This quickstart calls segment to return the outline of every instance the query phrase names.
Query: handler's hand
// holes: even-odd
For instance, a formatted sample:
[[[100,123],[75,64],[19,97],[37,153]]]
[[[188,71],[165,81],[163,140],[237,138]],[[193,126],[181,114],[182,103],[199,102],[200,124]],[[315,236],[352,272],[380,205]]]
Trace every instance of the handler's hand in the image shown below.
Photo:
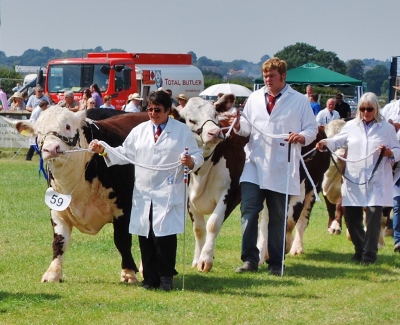
[[[240,111],[238,108],[235,113],[230,115],[228,119],[229,125],[232,125],[233,122],[235,122],[233,126],[233,129],[234,127],[235,131],[239,131],[240,129]],[[235,119],[236,117],[236,121]]]
[[[323,140],[319,141],[316,145],[316,149],[320,150],[318,151],[322,151],[324,150],[324,146],[328,145],[327,144],[327,141],[326,140]]]
[[[386,157],[393,157],[393,151],[391,149],[384,145],[380,145],[379,148],[379,152],[380,154],[383,149],[385,150],[383,156]]]
[[[288,138],[284,140],[288,141],[287,142],[296,144],[299,143],[304,145],[305,143],[305,138],[304,136],[297,133],[291,132],[293,133],[290,133]]]
[[[99,143],[97,139],[93,140],[92,140],[89,145],[89,149],[93,152],[97,153],[98,154],[102,154],[104,151],[104,147]]]
[[[184,154],[186,155],[182,155],[181,159],[181,163],[185,166],[187,166],[191,171],[194,167],[194,162],[192,158],[189,154]]]

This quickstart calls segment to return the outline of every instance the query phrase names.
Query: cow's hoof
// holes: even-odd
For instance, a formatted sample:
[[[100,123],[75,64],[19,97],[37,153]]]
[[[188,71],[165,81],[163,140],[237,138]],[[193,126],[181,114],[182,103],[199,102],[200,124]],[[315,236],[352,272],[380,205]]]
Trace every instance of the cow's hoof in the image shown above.
[[[303,249],[301,248],[292,248],[289,253],[289,254],[293,256],[298,255],[302,255],[303,253]]]
[[[133,284],[138,282],[138,280],[137,278],[134,270],[126,269],[122,269],[121,274],[120,282],[123,283]]]
[[[203,272],[209,272],[212,268],[213,264],[212,262],[202,261],[198,263],[197,266],[198,271]]]
[[[62,282],[62,275],[57,273],[46,272],[42,277],[41,281],[42,283],[49,282]]]
[[[335,233],[335,230],[331,228],[328,228],[328,232],[331,236],[332,235]]]
[[[191,266],[193,268],[197,268],[197,264],[198,264],[197,260],[193,260]]]

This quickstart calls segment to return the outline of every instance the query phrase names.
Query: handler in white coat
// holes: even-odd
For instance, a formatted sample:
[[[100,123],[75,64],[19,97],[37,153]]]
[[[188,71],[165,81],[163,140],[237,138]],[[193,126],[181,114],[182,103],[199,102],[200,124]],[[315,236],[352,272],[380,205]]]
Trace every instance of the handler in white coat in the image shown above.
[[[322,140],[317,144],[317,148],[321,150],[325,144],[332,152],[342,147],[348,147],[347,159],[352,161],[365,157],[369,158],[356,162],[347,162],[342,187],[342,205],[346,207],[345,214],[347,225],[355,250],[352,260],[368,265],[375,262],[377,258],[378,244],[382,211],[383,206],[393,206],[393,187],[392,164],[400,159],[400,146],[393,125],[384,120],[379,113],[379,103],[375,93],[368,92],[363,95],[359,102],[355,119],[347,122],[340,133],[331,138]],[[363,226],[363,207],[366,207],[366,232]],[[383,157],[377,168],[375,166],[383,149]],[[372,174],[375,167],[377,172]]]
[[[172,103],[169,95],[163,91],[157,91],[149,96],[147,109],[150,121],[142,123],[132,130],[122,145],[106,153],[103,146],[94,140],[90,146],[93,151],[103,155],[108,166],[128,163],[123,156],[137,163],[135,167],[135,184],[133,194],[130,227],[130,233],[139,235],[139,240],[143,269],[143,285],[146,289],[159,288],[169,292],[173,287],[173,276],[177,274],[175,267],[176,260],[177,238],[176,234],[184,232],[185,205],[186,205],[184,186],[184,165],[191,170],[199,168],[203,162],[202,150],[198,147],[197,143],[190,129],[184,124],[169,117]],[[143,166],[163,166],[176,163],[180,160],[182,165],[177,168],[166,170],[150,170]],[[189,148],[188,155],[183,155],[185,148]]]
[[[268,241],[269,260],[267,261],[269,272],[274,275],[282,275],[284,253],[283,255],[286,190],[289,195],[300,195],[299,159],[301,152],[301,146],[310,144],[316,138],[317,130],[316,120],[307,98],[293,89],[285,83],[287,67],[286,62],[276,57],[263,62],[262,71],[266,86],[251,94],[246,103],[242,116],[234,126],[234,131],[241,136],[251,136],[245,148],[246,158],[244,169],[240,179],[242,199],[241,205],[242,221],[242,249],[241,258],[244,264],[235,271],[239,273],[258,270],[259,256],[259,251],[257,247],[258,217],[265,200],[269,210]],[[290,175],[288,175],[288,143],[291,143]],[[289,186],[287,190],[287,180],[289,176]],[[275,135],[272,138],[266,135]],[[282,137],[284,133],[286,138]]]

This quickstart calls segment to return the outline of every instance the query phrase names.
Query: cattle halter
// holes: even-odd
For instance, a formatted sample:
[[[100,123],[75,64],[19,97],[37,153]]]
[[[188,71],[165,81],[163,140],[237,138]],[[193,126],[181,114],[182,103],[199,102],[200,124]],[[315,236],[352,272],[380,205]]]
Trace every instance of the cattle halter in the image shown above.
[[[193,132],[200,136],[200,138],[203,144],[204,144],[204,142],[202,138],[202,133],[204,126],[207,122],[210,122],[214,124],[219,128],[220,128],[220,125],[219,125],[214,121],[210,119],[209,119],[205,121],[200,128],[196,130],[192,130],[192,132]],[[225,135],[223,138],[225,139]]]
[[[79,139],[79,132],[77,129],[74,137],[67,137],[59,134],[59,133],[52,131],[46,133],[40,143],[40,147],[39,148],[41,152],[45,140],[48,135],[52,135],[57,137],[66,144],[72,147],[75,147]]]

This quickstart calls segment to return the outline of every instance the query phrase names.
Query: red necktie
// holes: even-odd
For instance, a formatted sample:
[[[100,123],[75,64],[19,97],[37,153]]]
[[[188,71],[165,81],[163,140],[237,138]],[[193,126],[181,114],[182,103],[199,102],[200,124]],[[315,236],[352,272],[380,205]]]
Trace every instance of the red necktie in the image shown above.
[[[267,106],[268,113],[271,114],[272,111],[275,105],[275,101],[281,96],[281,93],[280,93],[276,96],[275,97],[269,94],[267,94],[268,101]]]
[[[154,135],[154,140],[156,143],[158,139],[161,134],[162,131],[161,126],[158,126],[156,131]]]

